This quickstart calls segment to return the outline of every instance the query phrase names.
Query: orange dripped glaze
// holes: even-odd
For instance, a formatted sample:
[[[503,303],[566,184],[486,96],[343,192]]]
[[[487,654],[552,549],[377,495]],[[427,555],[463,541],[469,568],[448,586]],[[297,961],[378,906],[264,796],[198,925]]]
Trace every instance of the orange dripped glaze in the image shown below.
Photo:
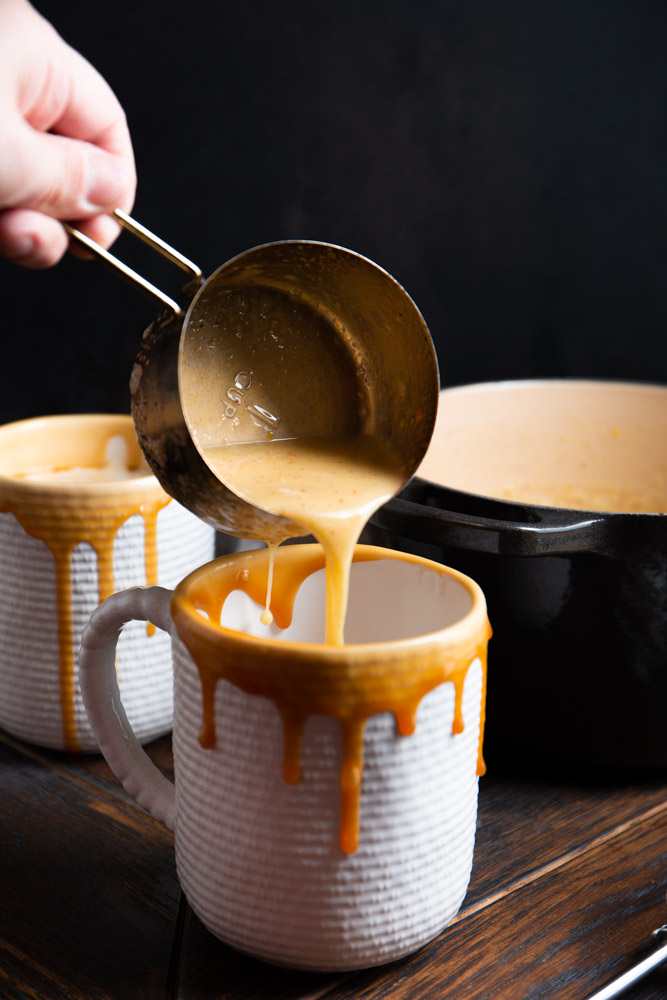
[[[116,591],[113,561],[115,538],[121,526],[133,515],[141,514],[146,529],[144,542],[146,582],[149,586],[157,583],[157,519],[159,511],[172,500],[157,487],[150,491],[156,495],[149,500],[118,499],[111,504],[107,497],[102,505],[96,500],[94,492],[84,491],[79,496],[76,487],[48,499],[37,490],[26,491],[17,484],[15,491],[4,486],[8,495],[0,504],[0,513],[11,512],[26,533],[41,540],[51,551],[55,562],[56,600],[58,623],[60,699],[64,747],[71,752],[79,751],[75,715],[75,660],[71,565],[72,555],[78,543],[87,542],[95,550],[98,570],[98,599],[100,603]],[[149,635],[155,627],[149,624]]]
[[[365,723],[372,715],[388,712],[394,715],[398,735],[407,736],[415,732],[418,707],[425,695],[442,683],[452,682],[456,693],[452,734],[463,732],[464,726],[462,710],[463,689],[469,668],[477,658],[481,661],[483,678],[477,774],[486,772],[482,753],[486,680],[486,649],[491,630],[485,617],[485,633],[474,642],[464,642],[445,652],[438,632],[411,640],[342,646],[318,645],[317,670],[312,669],[313,644],[271,641],[271,658],[261,656],[268,642],[218,625],[223,604],[233,590],[241,589],[261,607],[265,600],[269,558],[265,549],[233,562],[219,561],[219,569],[198,577],[187,587],[187,597],[177,592],[171,606],[175,624],[198,669],[202,694],[202,724],[199,741],[204,749],[216,746],[215,695],[218,682],[223,679],[249,694],[264,696],[273,702],[282,721],[284,737],[283,778],[290,785],[301,778],[301,739],[305,723],[310,716],[325,715],[338,719],[342,740],[340,844],[346,854],[356,851],[359,840],[359,819]],[[325,554],[319,546],[298,546],[283,549],[275,565],[271,608],[276,624],[285,629],[291,623],[296,595],[306,577],[325,566]],[[383,558],[382,551],[362,546],[355,549],[354,562]]]

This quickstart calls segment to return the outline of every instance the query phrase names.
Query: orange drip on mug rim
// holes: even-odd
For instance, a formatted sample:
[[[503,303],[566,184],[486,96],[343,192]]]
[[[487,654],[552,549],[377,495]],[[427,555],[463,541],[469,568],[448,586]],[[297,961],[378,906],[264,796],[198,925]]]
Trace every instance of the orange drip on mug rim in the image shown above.
[[[477,661],[481,663],[482,684],[477,764],[477,775],[486,773],[482,752],[486,679],[486,650],[491,631],[485,613],[474,641],[467,639],[445,652],[437,634],[421,637],[408,655],[401,641],[382,643],[383,668],[370,679],[364,672],[364,644],[349,646],[319,645],[318,671],[311,671],[312,644],[286,642],[249,636],[218,624],[225,600],[233,590],[244,590],[260,608],[263,604],[268,570],[268,553],[254,552],[247,559],[234,561],[226,573],[223,559],[221,572],[195,573],[193,582],[185,581],[172,600],[172,613],[177,631],[191,654],[199,674],[202,694],[201,746],[211,750],[216,744],[215,695],[218,682],[224,679],[247,693],[264,696],[274,703],[282,722],[284,742],[283,779],[290,785],[301,780],[301,738],[306,719],[317,714],[336,717],[341,730],[342,756],[340,775],[340,846],[345,853],[353,853],[358,847],[365,724],[369,717],[388,711],[395,717],[397,735],[408,736],[415,731],[418,708],[423,698],[441,683],[453,682],[456,697],[451,735],[461,734],[465,725],[462,712],[463,689],[470,666]],[[325,555],[320,545],[296,546],[281,551],[275,565],[272,609],[276,623],[283,628],[290,626],[296,592],[308,575],[324,567]],[[356,546],[354,562],[387,558],[386,551],[367,546]],[[257,648],[268,643],[273,647],[270,667],[258,666]]]
[[[72,468],[72,479],[68,479],[68,465],[30,469],[27,476],[16,470],[2,476],[0,513],[11,513],[27,534],[42,541],[50,551],[54,559],[59,659],[59,685],[64,749],[79,753],[75,709],[76,683],[76,651],[74,647],[74,621],[72,601],[72,559],[74,551],[80,543],[88,543],[96,553],[99,603],[115,592],[114,543],[120,527],[134,515],[141,515],[144,522],[144,557],[146,586],[157,584],[157,520],[159,511],[172,501],[148,471],[139,473],[113,464],[84,466]],[[129,418],[81,415],[76,422],[90,439],[99,439],[102,450],[112,442],[121,441],[121,435]],[[53,418],[53,430],[57,429],[58,421],[71,418]],[[148,635],[154,633],[154,626],[147,624]],[[21,425],[8,425],[8,431]]]

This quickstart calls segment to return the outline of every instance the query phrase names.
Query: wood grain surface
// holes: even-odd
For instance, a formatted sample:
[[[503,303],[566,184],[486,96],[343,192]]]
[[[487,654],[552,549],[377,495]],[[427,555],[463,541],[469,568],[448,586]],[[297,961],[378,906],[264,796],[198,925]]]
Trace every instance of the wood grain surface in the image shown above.
[[[651,931],[667,921],[667,793],[664,780],[589,778],[582,781],[537,774],[490,773],[482,779],[475,860],[469,892],[458,916],[434,942],[407,960],[374,970],[348,975],[306,974],[272,967],[239,954],[210,935],[182,901],[175,870],[172,835],[132,802],[98,755],[75,757],[34,748],[0,733],[0,996],[5,1000],[289,1000],[517,1000],[583,1000],[653,947]],[[664,966],[626,994],[628,1000],[667,1000],[667,970]],[[165,737],[148,747],[152,758],[167,776],[173,775],[170,739]]]

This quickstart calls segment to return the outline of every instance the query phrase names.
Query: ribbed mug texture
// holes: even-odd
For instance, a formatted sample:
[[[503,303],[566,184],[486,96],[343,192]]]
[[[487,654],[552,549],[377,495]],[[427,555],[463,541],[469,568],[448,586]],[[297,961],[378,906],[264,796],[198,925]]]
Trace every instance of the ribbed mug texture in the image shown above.
[[[59,662],[58,617],[54,556],[44,542],[26,533],[12,513],[0,513],[0,726],[25,741],[56,749],[64,749]],[[123,631],[118,645],[117,672],[124,705],[138,739],[143,743],[172,729],[173,693],[170,637],[158,631],[149,636],[145,623],[132,622]],[[173,500],[157,514],[158,583],[171,588],[187,573],[213,557],[215,532]],[[81,633],[98,602],[98,559],[91,545],[82,541],[73,551],[71,562],[72,604],[75,653],[79,648]],[[145,527],[142,514],[134,514],[120,528],[115,539],[113,559],[115,590],[145,585],[144,537]],[[97,742],[89,724],[80,693],[75,654],[74,713],[77,740],[81,751],[96,751]]]
[[[238,949],[277,964],[307,969],[335,970],[371,967],[413,952],[437,935],[459,910],[469,882],[474,848],[478,787],[477,766],[482,678],[479,659],[468,670],[463,696],[464,732],[453,736],[454,686],[445,682],[425,696],[418,710],[416,733],[407,737],[396,736],[393,715],[372,716],[366,723],[359,848],[351,856],[341,852],[339,841],[339,812],[341,751],[339,725],[332,717],[315,716],[307,722],[302,743],[302,781],[287,786],[282,776],[283,726],[274,705],[265,698],[249,695],[222,680],[216,691],[216,748],[203,750],[198,739],[202,719],[201,686],[197,669],[180,639],[174,635],[175,681],[174,751],[176,795],[176,853],[179,878],[192,908],[215,935]]]

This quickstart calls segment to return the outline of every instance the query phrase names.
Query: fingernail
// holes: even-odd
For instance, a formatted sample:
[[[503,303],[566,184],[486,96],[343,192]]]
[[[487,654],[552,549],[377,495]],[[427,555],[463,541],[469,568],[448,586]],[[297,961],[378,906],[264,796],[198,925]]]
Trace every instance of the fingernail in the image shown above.
[[[109,154],[91,152],[90,157],[90,178],[86,195],[86,200],[90,209],[95,210],[117,207],[122,200],[129,186],[129,179],[127,173],[118,160]]]

